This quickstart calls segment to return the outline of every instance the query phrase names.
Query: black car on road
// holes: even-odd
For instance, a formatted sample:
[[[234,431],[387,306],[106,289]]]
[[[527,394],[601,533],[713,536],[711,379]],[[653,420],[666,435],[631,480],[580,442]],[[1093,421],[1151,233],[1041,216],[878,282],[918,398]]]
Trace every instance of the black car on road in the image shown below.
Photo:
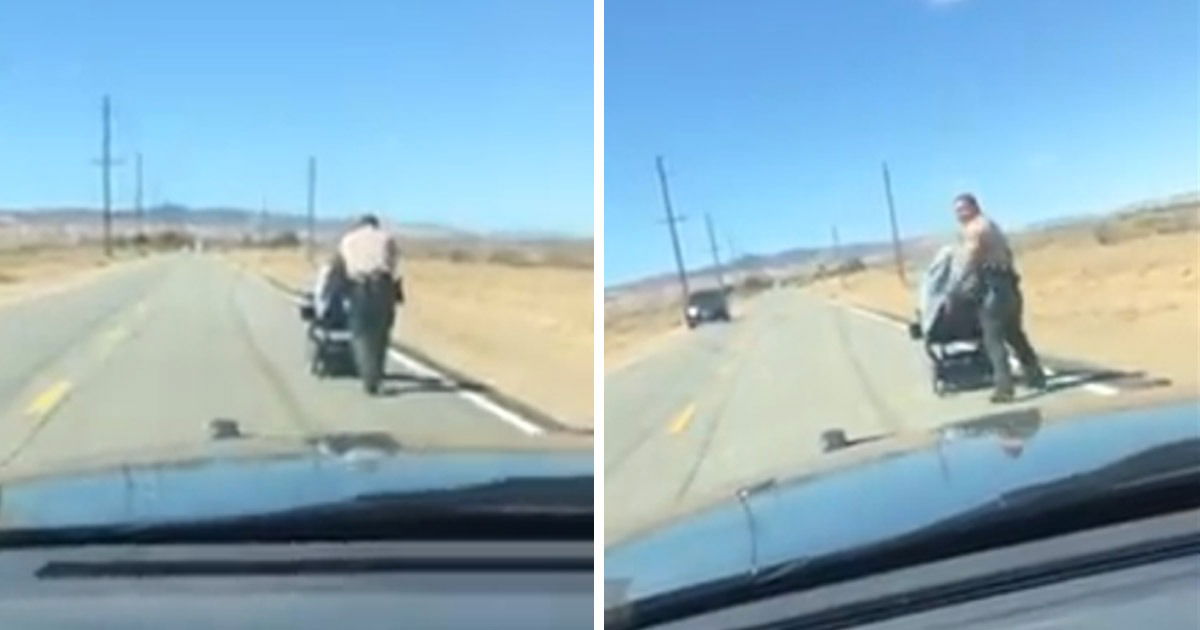
[[[731,320],[728,305],[727,291],[723,289],[710,289],[690,293],[686,310],[686,322],[689,328],[694,328],[701,323],[715,321],[723,321],[727,322]]]

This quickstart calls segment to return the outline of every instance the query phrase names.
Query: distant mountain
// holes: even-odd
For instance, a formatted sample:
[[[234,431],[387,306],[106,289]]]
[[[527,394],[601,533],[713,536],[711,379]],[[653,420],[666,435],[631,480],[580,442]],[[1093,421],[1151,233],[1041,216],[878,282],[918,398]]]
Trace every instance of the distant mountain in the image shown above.
[[[728,276],[739,276],[758,273],[769,273],[774,270],[798,267],[833,259],[834,253],[831,248],[800,247],[767,254],[745,254],[731,261],[723,263],[722,271]],[[892,252],[890,242],[847,243],[839,248],[838,257],[843,259],[853,257],[865,259]],[[618,291],[642,289],[654,289],[665,283],[676,283],[677,271],[660,273],[632,281],[609,286],[609,290]],[[691,268],[687,271],[689,278],[695,278],[701,284],[712,284],[716,275],[716,267],[710,264]]]
[[[191,207],[174,203],[165,203],[145,209],[144,221],[148,229],[187,229],[211,235],[224,235],[257,234],[263,232],[303,231],[307,229],[307,218],[301,213],[255,210],[233,207]],[[90,236],[98,234],[102,227],[100,211],[90,208],[66,207],[0,210],[0,226],[15,227],[21,226],[37,232],[57,230]],[[427,239],[437,238],[446,239],[467,238],[475,236],[474,232],[429,222],[395,224],[392,229],[400,236]],[[342,231],[352,222],[352,217],[318,217],[316,221],[318,237],[325,237]],[[113,211],[113,229],[119,232],[136,228],[137,218],[128,208]]]

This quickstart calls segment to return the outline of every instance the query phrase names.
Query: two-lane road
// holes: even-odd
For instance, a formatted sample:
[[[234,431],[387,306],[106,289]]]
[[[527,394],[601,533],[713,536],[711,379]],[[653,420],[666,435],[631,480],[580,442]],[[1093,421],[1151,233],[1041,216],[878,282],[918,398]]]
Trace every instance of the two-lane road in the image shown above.
[[[738,488],[799,469],[821,459],[821,432],[840,427],[851,439],[916,431],[997,411],[984,390],[939,397],[932,392],[928,362],[919,345],[896,323],[828,303],[802,290],[780,289],[757,297],[734,323],[703,326],[680,337],[656,353],[607,375],[605,389],[605,493],[606,509],[606,536],[610,543],[646,526],[733,494]],[[1071,403],[1073,398],[1112,393],[1095,385],[1078,388],[1079,376],[1051,376],[1051,393],[1021,398],[1007,409]]]
[[[32,474],[93,461],[110,463],[135,454],[165,459],[206,444],[210,420],[235,419],[249,436],[297,440],[323,432],[387,431],[405,448],[587,449],[591,440],[523,428],[450,382],[414,373],[403,365],[390,360],[387,396],[366,397],[354,379],[318,379],[308,373],[303,328],[292,300],[252,273],[240,271],[211,254],[171,254],[122,265],[75,289],[3,306],[0,318],[0,476]]]

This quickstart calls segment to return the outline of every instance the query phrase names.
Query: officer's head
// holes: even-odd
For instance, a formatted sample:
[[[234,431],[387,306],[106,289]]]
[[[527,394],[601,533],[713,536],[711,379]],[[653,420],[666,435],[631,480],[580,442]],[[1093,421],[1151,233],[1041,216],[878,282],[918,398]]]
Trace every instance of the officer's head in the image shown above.
[[[976,197],[970,193],[963,193],[956,196],[954,200],[954,210],[957,220],[961,223],[965,223],[979,215],[981,211]]]
[[[357,224],[360,227],[367,227],[378,228],[380,224],[378,218],[372,214],[364,214],[358,219]]]

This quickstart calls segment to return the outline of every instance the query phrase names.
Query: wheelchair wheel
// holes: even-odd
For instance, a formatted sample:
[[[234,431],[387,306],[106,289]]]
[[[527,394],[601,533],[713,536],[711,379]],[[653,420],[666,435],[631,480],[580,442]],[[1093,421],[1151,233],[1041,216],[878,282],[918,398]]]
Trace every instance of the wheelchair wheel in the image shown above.
[[[325,377],[327,373],[326,367],[321,345],[318,340],[310,336],[307,340],[307,355],[310,373],[319,378]]]

